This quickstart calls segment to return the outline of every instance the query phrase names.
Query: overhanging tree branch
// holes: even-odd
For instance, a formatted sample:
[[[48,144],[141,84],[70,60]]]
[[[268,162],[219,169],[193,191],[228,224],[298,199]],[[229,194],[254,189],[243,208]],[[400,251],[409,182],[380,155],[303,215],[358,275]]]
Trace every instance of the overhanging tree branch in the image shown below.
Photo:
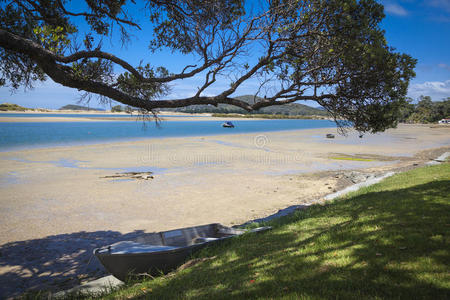
[[[68,10],[64,1],[17,0],[0,4],[0,82],[7,82],[16,88],[21,85],[31,86],[33,81],[44,79],[46,75],[63,85],[149,111],[159,108],[171,108],[202,104],[230,104],[250,111],[273,105],[283,105],[297,101],[312,100],[320,104],[336,118],[349,120],[359,131],[380,131],[396,125],[399,110],[404,103],[409,81],[414,75],[415,60],[405,54],[396,53],[388,46],[378,25],[384,16],[383,7],[374,0],[360,1],[345,0],[321,1],[314,0],[296,1],[271,1],[251,14],[246,12],[242,0],[181,0],[148,0],[144,8],[150,16],[153,32],[150,48],[153,52],[159,49],[194,55],[198,62],[185,64],[175,74],[150,62],[136,66],[112,53],[102,51],[100,42],[96,49],[92,48],[93,41],[109,35],[112,23],[119,24],[122,33],[127,36],[127,28],[141,29],[140,25],[127,15],[127,5],[139,5],[121,0],[101,0],[87,3],[88,11],[74,12]],[[160,100],[167,92],[170,85],[195,76],[204,77],[203,83],[188,98]],[[264,97],[251,104],[233,97],[248,81],[260,83],[253,92]],[[75,35],[80,28],[74,20],[84,17],[90,28],[84,32],[85,39],[80,43]],[[212,96],[206,96],[208,91],[225,78],[230,78],[229,85]]]

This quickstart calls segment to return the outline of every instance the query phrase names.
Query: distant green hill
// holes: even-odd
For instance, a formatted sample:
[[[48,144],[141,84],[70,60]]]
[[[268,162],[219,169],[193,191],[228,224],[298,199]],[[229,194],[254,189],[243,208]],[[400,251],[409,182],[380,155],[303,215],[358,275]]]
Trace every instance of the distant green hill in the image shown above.
[[[309,106],[297,103],[292,103],[288,104],[275,106],[265,107],[256,111],[249,112],[252,114],[262,114],[285,115],[292,115],[290,116],[299,115],[304,116],[309,115],[326,116],[327,112],[323,110],[318,108],[314,108]],[[212,105],[193,105],[181,108],[169,109],[171,111],[181,112],[188,113],[233,113],[246,114],[250,113],[241,108],[226,104],[220,104],[216,107]],[[238,99],[250,103],[254,103],[254,96],[251,95],[237,96],[236,99]],[[257,97],[255,101],[264,100],[261,98]]]
[[[6,103],[2,103],[4,104],[0,104],[0,111],[24,111],[29,110],[31,109],[25,108],[16,104]]]
[[[93,108],[82,106],[70,104],[68,105],[66,105],[58,109],[61,110],[78,110],[83,111],[87,110],[100,111],[105,111],[105,109],[97,108]]]

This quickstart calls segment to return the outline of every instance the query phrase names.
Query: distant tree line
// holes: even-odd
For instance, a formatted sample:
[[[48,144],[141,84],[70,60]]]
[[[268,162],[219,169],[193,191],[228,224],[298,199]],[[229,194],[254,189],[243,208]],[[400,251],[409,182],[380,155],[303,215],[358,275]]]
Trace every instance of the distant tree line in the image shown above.
[[[25,111],[28,109],[16,104],[7,103],[3,103],[1,104],[0,105],[0,111]]]
[[[257,110],[249,111],[242,108],[226,104],[220,104],[216,106],[210,105],[193,105],[185,107],[173,109],[163,109],[166,110],[187,113],[204,113],[227,114],[262,114],[267,115],[290,116],[329,116],[328,112],[325,110],[308,106],[300,103],[291,103],[277,106],[264,107]],[[261,98],[253,95],[236,96],[235,99],[248,103],[251,105],[265,100]]]
[[[125,106],[118,105],[111,107],[111,112],[123,112],[130,113],[134,110],[129,106]]]
[[[73,104],[69,104],[64,106],[63,106],[58,109],[61,110],[67,110],[84,111],[103,111],[106,109],[98,108],[93,108],[86,106],[82,106]]]
[[[450,97],[448,97],[442,101],[432,101],[432,98],[429,96],[420,96],[417,104],[413,104],[411,99],[407,105],[402,109],[401,115],[400,122],[413,123],[434,123],[442,119],[450,117]]]

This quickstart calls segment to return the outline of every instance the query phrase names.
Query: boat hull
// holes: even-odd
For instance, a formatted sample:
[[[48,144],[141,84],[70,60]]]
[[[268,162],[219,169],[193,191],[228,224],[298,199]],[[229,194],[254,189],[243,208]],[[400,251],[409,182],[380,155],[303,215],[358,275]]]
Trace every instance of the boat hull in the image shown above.
[[[166,251],[147,253],[123,254],[96,254],[97,257],[103,265],[112,275],[120,280],[125,281],[132,276],[147,275],[155,276],[167,273],[175,269],[183,263],[193,252],[197,251],[206,245],[207,243]]]
[[[148,274],[154,276],[169,272],[175,269],[183,263],[193,252],[197,251],[206,246],[217,243],[237,235],[247,232],[247,230],[231,228],[216,223],[200,226],[185,228],[162,232],[144,235],[135,241],[124,241],[100,248],[94,250],[94,254],[108,271],[113,275],[120,280],[125,281],[131,276]],[[262,228],[250,230],[250,232],[258,232],[270,229],[270,227],[260,227]]]

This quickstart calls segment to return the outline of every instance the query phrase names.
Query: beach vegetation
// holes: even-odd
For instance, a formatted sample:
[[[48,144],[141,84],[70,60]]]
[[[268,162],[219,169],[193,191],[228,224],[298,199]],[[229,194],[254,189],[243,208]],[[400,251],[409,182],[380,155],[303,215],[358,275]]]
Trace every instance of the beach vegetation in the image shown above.
[[[155,1],[132,1],[114,0],[84,1],[83,6],[77,1],[0,1],[0,84],[16,89],[20,87],[31,88],[35,82],[50,78],[55,82],[82,92],[81,97],[86,100],[96,97],[102,101],[114,100],[124,105],[131,106],[151,115],[160,109],[184,107],[194,105],[231,105],[247,111],[257,111],[265,107],[283,105],[301,101],[314,101],[328,112],[342,129],[349,124],[361,132],[377,132],[396,126],[401,110],[407,103],[405,99],[409,82],[414,76],[415,59],[390,47],[387,43],[380,24],[385,16],[383,6],[375,0],[291,1],[268,1],[253,9],[246,9],[245,1],[238,0],[178,1],[169,0]],[[142,39],[148,37],[146,51],[139,63],[121,58],[114,54],[115,50],[125,45],[129,47],[138,36]],[[203,78],[199,85],[194,87],[191,96],[166,99],[171,87],[188,78]],[[173,71],[151,55],[159,51],[171,52],[186,56],[186,64]],[[235,93],[246,84],[255,85],[253,103],[236,98]],[[103,46],[105,40],[119,38],[122,44],[107,52]],[[142,11],[142,15],[128,13]]]
[[[117,105],[112,107],[111,108],[111,112],[120,112],[124,111],[124,110],[121,105]]]
[[[445,98],[441,101],[433,101],[430,96],[420,96],[416,104],[411,103],[412,99],[411,98],[409,104],[403,108],[401,119],[402,122],[415,123],[435,123],[440,120],[446,118],[450,118],[450,97]]]
[[[104,111],[104,109],[100,108],[93,108],[85,106],[70,104],[66,105],[65,105],[59,108],[59,110],[69,110],[86,111],[91,111],[89,110],[96,111]]]
[[[4,103],[0,104],[0,111],[19,111],[34,110],[32,109],[26,108],[18,105],[16,104],[7,103]]]
[[[303,299],[447,299],[450,291],[448,268],[450,257],[449,224],[450,194],[450,163],[444,163],[440,165],[423,167],[395,175],[373,186],[366,187],[328,203],[309,206],[290,215],[265,223],[273,227],[271,231],[259,234],[246,234],[219,245],[206,248],[194,256],[197,263],[167,275],[130,283],[100,297],[107,299]],[[87,297],[95,299],[95,294]]]
[[[130,114],[133,113],[133,108],[127,105],[128,106],[125,106],[124,110],[125,112]]]

